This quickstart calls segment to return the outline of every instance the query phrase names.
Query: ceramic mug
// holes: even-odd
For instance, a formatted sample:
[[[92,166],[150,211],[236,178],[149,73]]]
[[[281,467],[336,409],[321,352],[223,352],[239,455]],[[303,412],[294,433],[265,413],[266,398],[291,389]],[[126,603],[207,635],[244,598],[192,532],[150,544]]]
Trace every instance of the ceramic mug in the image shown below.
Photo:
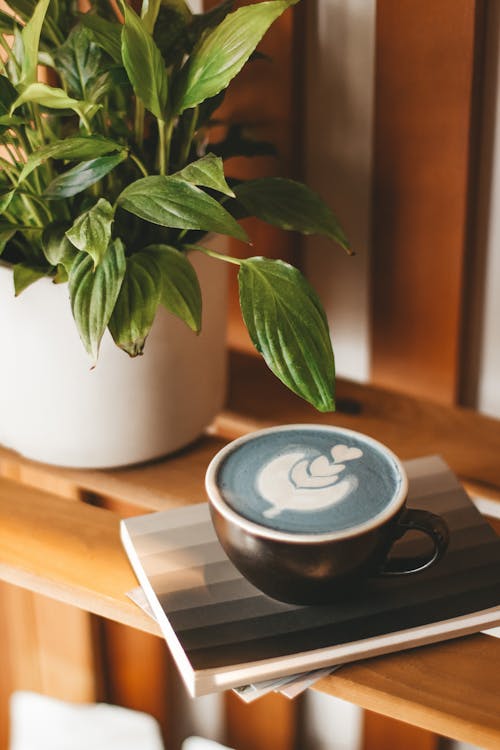
[[[219,540],[227,555],[244,576],[258,588],[273,598],[297,604],[330,603],[355,583],[373,575],[406,575],[423,570],[436,563],[447,549],[449,534],[445,520],[427,511],[406,508],[408,481],[402,464],[386,446],[363,434],[337,427],[312,425],[292,425],[269,428],[249,434],[228,444],[212,460],[205,475],[212,519]],[[391,546],[409,530],[418,530],[428,535],[434,544],[430,557],[399,560],[389,558]]]

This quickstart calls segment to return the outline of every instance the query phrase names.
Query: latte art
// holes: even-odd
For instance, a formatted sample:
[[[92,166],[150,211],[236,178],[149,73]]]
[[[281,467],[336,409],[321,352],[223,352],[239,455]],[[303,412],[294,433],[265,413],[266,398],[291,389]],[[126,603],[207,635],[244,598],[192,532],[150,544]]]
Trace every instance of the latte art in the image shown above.
[[[295,534],[323,534],[357,527],[379,516],[398,495],[401,485],[401,471],[384,447],[367,437],[351,431],[333,427],[295,425],[266,430],[236,441],[220,456],[214,478],[223,502],[241,517],[270,529]]]
[[[344,445],[334,445],[330,451],[331,459],[323,454],[311,459],[305,456],[303,452],[288,452],[270,460],[259,472],[256,483],[257,490],[266,501],[271,504],[271,508],[264,510],[263,515],[268,518],[274,518],[286,509],[301,512],[312,512],[327,508],[343,500],[358,487],[358,478],[353,474],[340,478],[347,465],[339,461],[350,461],[361,457],[363,453],[359,448],[349,448]]]

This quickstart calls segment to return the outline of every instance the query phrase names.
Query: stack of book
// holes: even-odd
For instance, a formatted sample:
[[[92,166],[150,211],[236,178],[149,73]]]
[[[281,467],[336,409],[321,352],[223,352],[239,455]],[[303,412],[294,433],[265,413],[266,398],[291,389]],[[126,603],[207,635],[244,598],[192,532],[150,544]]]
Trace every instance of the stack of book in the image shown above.
[[[389,578],[375,577],[361,584],[350,596],[327,606],[296,606],[271,599],[252,586],[229,561],[218,542],[212,526],[207,502],[121,521],[121,538],[141,587],[129,595],[157,620],[190,695],[197,696],[234,687],[246,701],[277,688],[290,698],[339,665],[369,657],[457,637],[500,625],[500,539],[482,516],[446,464],[438,457],[426,457],[405,463],[410,485],[408,505],[429,510],[444,517],[450,529],[450,545],[443,559],[436,565],[415,575]],[[421,534],[408,534],[393,548],[396,555],[426,554],[427,539]]]

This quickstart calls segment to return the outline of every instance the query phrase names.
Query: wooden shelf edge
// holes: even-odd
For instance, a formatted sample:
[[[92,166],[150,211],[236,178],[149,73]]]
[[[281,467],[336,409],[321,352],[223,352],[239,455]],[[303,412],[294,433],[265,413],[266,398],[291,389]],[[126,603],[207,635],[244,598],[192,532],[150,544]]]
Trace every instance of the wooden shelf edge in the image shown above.
[[[316,683],[312,689],[325,693],[358,705],[363,708],[407,723],[449,738],[468,743],[489,750],[497,750],[500,746],[500,717],[498,713],[498,693],[489,696],[489,706],[483,710],[475,704],[474,716],[468,715],[467,704],[454,701],[446,692],[440,689],[439,670],[442,663],[447,662],[448,669],[453,660],[458,665],[464,644],[467,643],[467,659],[475,649],[488,653],[497,664],[500,657],[500,644],[497,639],[483,634],[478,635],[412,650],[347,666]],[[428,667],[424,680],[418,685],[411,686],[401,677],[411,663]],[[437,678],[433,683],[433,665]],[[470,669],[470,665],[465,665],[465,670]],[[460,673],[455,678],[460,681]]]

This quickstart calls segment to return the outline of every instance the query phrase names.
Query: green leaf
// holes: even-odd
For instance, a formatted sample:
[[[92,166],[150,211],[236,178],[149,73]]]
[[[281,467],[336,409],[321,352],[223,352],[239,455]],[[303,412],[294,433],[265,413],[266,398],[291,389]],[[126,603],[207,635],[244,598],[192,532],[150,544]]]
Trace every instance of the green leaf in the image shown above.
[[[78,217],[71,228],[66,232],[66,236],[75,247],[91,256],[94,262],[94,268],[100,264],[106,256],[111,237],[111,230],[114,217],[114,211],[112,205],[106,200],[101,197],[93,207]]]
[[[290,389],[313,405],[320,411],[334,411],[334,386],[335,372],[333,355],[326,317],[315,292],[298,270],[286,263],[257,257],[242,261],[238,277],[241,307],[245,323],[254,344],[274,374]]]
[[[153,34],[153,32],[160,8],[161,4],[161,0],[143,0],[141,11],[141,18],[144,28],[149,34]]]
[[[32,267],[25,263],[18,263],[13,268],[13,275],[15,294],[16,297],[20,295],[26,288],[39,279],[46,276],[46,270],[41,268]]]
[[[123,146],[109,139],[95,135],[91,136],[77,136],[55,141],[44,147],[38,149],[29,156],[25,164],[19,177],[19,184],[36,168],[42,163],[49,158],[59,159],[71,161],[75,161],[92,159],[115,151],[122,150]]]
[[[196,272],[184,253],[172,247],[165,245],[151,245],[143,251],[154,256],[160,269],[162,282],[161,302],[168,310],[181,319],[194,331],[198,334],[201,329],[202,300],[200,287]]]
[[[173,176],[175,176],[195,185],[210,188],[222,193],[231,197],[235,197],[234,193],[227,183],[225,177],[222,159],[210,153],[196,161],[189,164]]]
[[[67,225],[57,224],[50,224],[44,230],[42,236],[42,247],[45,257],[52,266],[58,266],[62,265],[68,272],[78,252],[74,245],[70,242],[66,236]]]
[[[304,184],[287,179],[276,177],[268,177],[241,183],[235,189],[237,199],[244,207],[250,215],[255,216],[271,224],[287,230],[294,230],[307,235],[312,234],[323,235],[333,240],[349,252],[350,250],[348,241],[334,214],[319,196]]]
[[[123,246],[120,240],[116,239],[110,244],[101,264],[94,271],[92,258],[85,253],[80,253],[74,261],[69,278],[69,288],[72,311],[81,339],[87,351],[95,363],[98,356],[100,342],[108,324],[118,297],[126,267],[126,263]]]
[[[6,211],[9,207],[11,202],[15,195],[15,190],[10,190],[0,195],[0,214]]]
[[[202,36],[190,57],[184,72],[183,91],[178,111],[193,107],[207,99],[214,96],[227,87],[230,82],[241,70],[270,26],[289,6],[298,0],[271,0],[243,7],[226,16],[222,22]]]
[[[13,237],[17,230],[15,226],[10,225],[7,223],[2,223],[0,226],[0,255],[2,254],[9,240]]]
[[[97,182],[116,167],[116,166],[127,158],[127,152],[123,151],[116,154],[101,157],[79,164],[60,175],[51,182],[44,191],[44,196],[51,199],[63,199],[76,195]]]
[[[143,102],[145,107],[160,120],[164,120],[168,93],[168,80],[163,58],[152,37],[146,30],[143,23],[139,17],[128,5],[124,4],[125,23],[122,32],[122,56],[124,65],[135,93]]]
[[[96,44],[102,48],[117,64],[122,65],[121,44],[121,34],[122,28],[121,24],[108,21],[93,13],[87,13],[81,16],[81,20],[84,26],[91,31],[93,37]]]
[[[136,181],[128,186],[117,199],[118,204],[127,211],[153,223],[172,228],[187,229],[200,229],[228,235],[246,241],[247,236],[243,229],[227,211],[214,199],[192,184],[173,176],[151,176]]]
[[[65,83],[65,87],[70,94],[80,100],[88,100],[88,85],[102,72],[102,55],[100,49],[92,40],[92,33],[82,26],[77,26],[62,45],[53,52],[57,71]]]
[[[26,88],[13,104],[10,109],[11,114],[21,105],[28,102],[39,104],[51,109],[70,109],[74,111],[79,115],[84,115],[91,116],[96,110],[96,106],[87,102],[78,100],[67,95],[63,89],[56,87],[52,87],[42,83],[32,83]]]
[[[116,344],[132,357],[143,354],[145,341],[151,329],[160,299],[161,287],[161,272],[153,254],[142,252],[138,252],[127,259],[127,265],[125,274],[114,310],[109,322],[109,329]]]
[[[39,0],[29,20],[21,33],[24,52],[22,58],[21,78],[20,82],[23,88],[34,83],[37,79],[38,51],[41,31],[50,0]]]

